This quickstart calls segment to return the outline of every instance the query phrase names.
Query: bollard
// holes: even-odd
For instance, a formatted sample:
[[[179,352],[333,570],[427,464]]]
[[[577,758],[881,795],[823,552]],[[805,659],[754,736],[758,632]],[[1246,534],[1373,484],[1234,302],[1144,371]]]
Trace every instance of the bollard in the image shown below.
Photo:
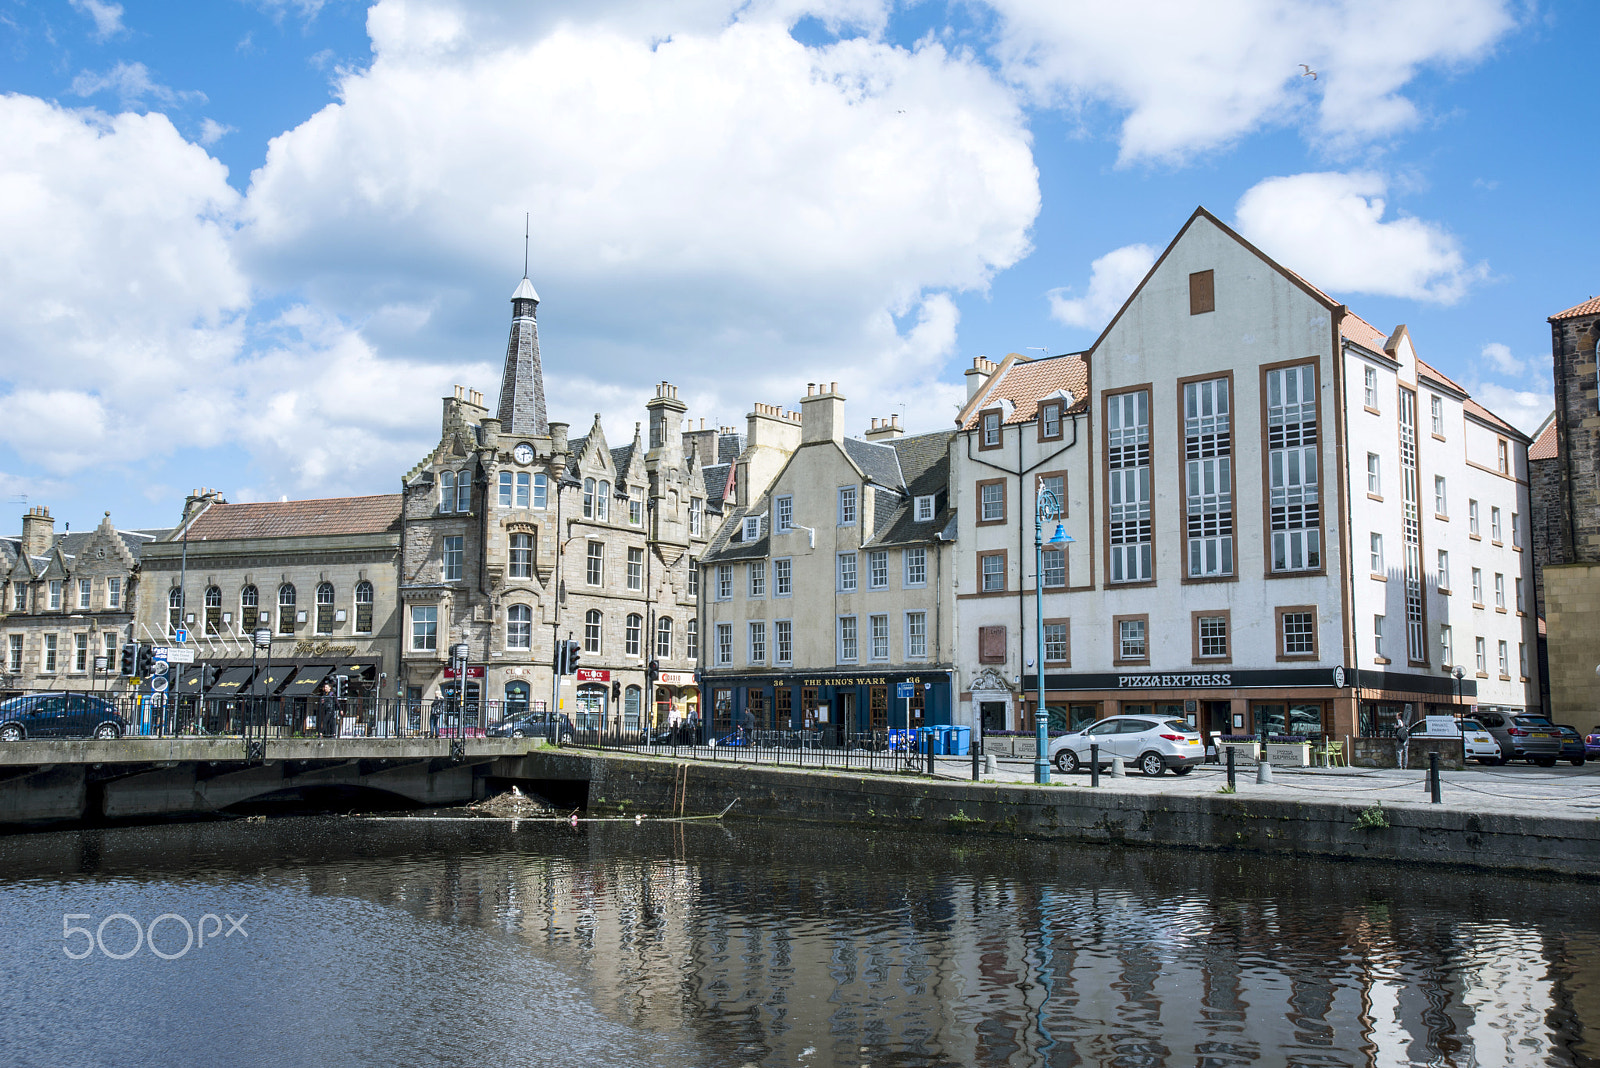
[[[1433,751],[1429,753],[1429,778],[1431,789],[1431,803],[1436,804],[1442,803],[1439,758],[1438,752]]]
[[[972,768],[972,779],[975,783],[980,780],[980,765],[981,727],[974,735],[969,747],[970,751]]]
[[[1123,759],[1118,756],[1111,756],[1109,764],[1109,775],[1112,777],[1125,777],[1125,767]]]
[[[926,733],[927,753],[927,773],[930,777],[935,775],[935,735],[930,731]]]
[[[986,775],[992,778],[998,774],[998,764],[997,757],[991,753],[984,754],[984,770]]]
[[[1234,747],[1228,745],[1226,759],[1226,767],[1227,785],[1231,792],[1236,786],[1235,776],[1236,772],[1235,761],[1236,755]]]
[[[1257,765],[1257,775],[1256,780],[1257,784],[1271,784],[1273,781],[1270,762],[1262,758]]]
[[[1091,787],[1098,787],[1100,776],[1099,747],[1097,743],[1090,746],[1090,761],[1091,783]]]

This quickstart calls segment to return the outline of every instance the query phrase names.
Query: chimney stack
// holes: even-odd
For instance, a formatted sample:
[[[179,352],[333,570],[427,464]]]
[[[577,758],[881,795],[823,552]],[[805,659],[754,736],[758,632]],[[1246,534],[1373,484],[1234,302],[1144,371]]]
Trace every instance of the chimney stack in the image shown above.
[[[50,515],[48,507],[37,506],[28,509],[23,518],[22,539],[22,552],[30,556],[42,556],[47,554],[54,545],[54,520]]]
[[[964,372],[967,382],[967,397],[969,401],[982,389],[994,372],[998,370],[998,365],[991,361],[986,356],[979,356],[974,358],[972,367]]]
[[[806,444],[831,440],[841,444],[844,436],[843,418],[845,398],[838,393],[837,382],[829,382],[825,388],[821,383],[808,383],[807,397],[801,399],[802,423],[802,444]]]
[[[886,419],[873,418],[871,429],[864,435],[867,441],[886,441],[901,437],[904,432],[898,421],[898,413]]]

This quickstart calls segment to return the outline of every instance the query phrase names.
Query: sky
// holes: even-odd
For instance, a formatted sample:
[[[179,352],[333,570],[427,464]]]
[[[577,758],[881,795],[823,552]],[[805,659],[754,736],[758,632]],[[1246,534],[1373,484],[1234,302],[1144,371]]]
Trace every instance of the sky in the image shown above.
[[[82,530],[108,510],[121,528],[171,526],[192,488],[213,487],[233,502],[391,492],[439,438],[440,399],[460,382],[494,401],[527,240],[551,415],[584,434],[598,413],[612,445],[629,440],[657,381],[673,381],[696,424],[740,426],[755,401],[794,407],[809,381],[837,381],[859,430],[895,413],[912,433],[950,426],[972,358],[1087,347],[1194,209],[1202,205],[1384,331],[1406,322],[1420,355],[1528,432],[1551,408],[1548,316],[1600,292],[1593,42],[1600,37],[1600,5],[1519,0],[1122,0],[208,0],[0,0],[0,499],[13,531],[30,505]]]

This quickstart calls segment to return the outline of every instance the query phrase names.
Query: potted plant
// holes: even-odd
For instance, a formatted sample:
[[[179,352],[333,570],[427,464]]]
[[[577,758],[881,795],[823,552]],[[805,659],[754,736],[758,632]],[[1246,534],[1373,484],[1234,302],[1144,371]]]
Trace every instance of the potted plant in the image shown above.
[[[1227,752],[1231,749],[1235,752],[1235,762],[1257,762],[1260,758],[1258,739],[1253,735],[1217,735],[1218,755],[1220,762],[1227,763]]]
[[[1268,735],[1266,759],[1269,764],[1295,766],[1309,766],[1311,745],[1309,739],[1303,735]]]

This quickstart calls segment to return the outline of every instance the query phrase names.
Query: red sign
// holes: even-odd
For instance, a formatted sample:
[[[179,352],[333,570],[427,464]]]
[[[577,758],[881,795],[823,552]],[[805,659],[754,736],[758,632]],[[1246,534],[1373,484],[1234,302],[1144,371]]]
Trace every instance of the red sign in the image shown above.
[[[484,679],[485,667],[480,665],[478,666],[468,665],[466,669],[466,677],[469,679]],[[453,679],[457,677],[457,674],[453,668],[446,667],[444,671],[444,679]]]
[[[610,682],[610,671],[606,669],[590,669],[578,668],[576,672],[576,682]]]

